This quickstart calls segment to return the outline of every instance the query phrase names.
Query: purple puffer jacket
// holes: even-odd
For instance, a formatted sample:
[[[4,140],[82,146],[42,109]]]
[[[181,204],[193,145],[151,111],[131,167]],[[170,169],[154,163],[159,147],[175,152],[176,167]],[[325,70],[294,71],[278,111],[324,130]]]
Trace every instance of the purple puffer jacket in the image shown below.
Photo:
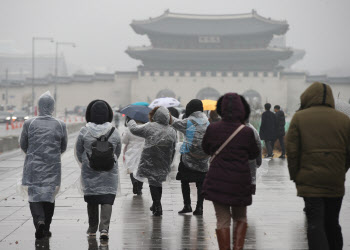
[[[248,127],[244,127],[228,145],[219,153],[211,164],[203,185],[203,194],[205,199],[232,206],[247,206],[252,204],[252,193],[251,176],[248,159],[254,159],[258,156],[259,152],[255,139],[253,130]],[[234,93],[227,93],[223,99],[221,108],[222,112],[222,120],[218,122],[210,124],[203,139],[202,145],[204,152],[212,156],[217,150],[242,123],[241,121],[244,119],[244,108],[239,96]]]

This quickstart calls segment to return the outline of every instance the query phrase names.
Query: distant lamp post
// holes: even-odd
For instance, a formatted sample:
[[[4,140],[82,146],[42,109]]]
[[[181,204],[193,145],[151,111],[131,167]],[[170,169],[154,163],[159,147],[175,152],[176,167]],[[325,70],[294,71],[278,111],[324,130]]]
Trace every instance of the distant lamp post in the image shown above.
[[[55,105],[56,107],[54,113],[55,111],[55,117],[57,113],[57,105],[58,101],[57,92],[57,86],[58,68],[58,52],[59,46],[70,46],[74,48],[76,47],[76,44],[71,42],[56,42],[55,60],[55,78],[54,83],[55,81],[54,93]]]
[[[41,40],[47,41],[54,42],[53,38],[47,37],[33,37],[32,40],[32,114],[34,117],[35,111],[35,91],[34,87],[35,79],[35,42]]]

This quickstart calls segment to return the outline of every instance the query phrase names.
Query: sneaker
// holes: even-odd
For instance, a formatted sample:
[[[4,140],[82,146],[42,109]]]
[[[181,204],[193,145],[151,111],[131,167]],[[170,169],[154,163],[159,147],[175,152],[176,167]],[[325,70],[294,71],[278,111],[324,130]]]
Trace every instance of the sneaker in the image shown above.
[[[182,210],[177,213],[179,214],[188,213],[192,212],[192,208],[191,205],[184,205],[183,209]]]
[[[91,230],[90,231],[90,226],[87,231],[87,236],[90,237],[96,237],[96,230],[95,232]]]
[[[100,239],[104,240],[108,240],[109,238],[108,231],[104,229],[105,230],[101,230],[100,235]]]
[[[197,206],[195,212],[194,210],[193,215],[203,215],[203,206]]]
[[[285,155],[283,154],[278,158],[283,159],[285,159]]]
[[[35,234],[36,239],[41,239],[45,237],[44,233],[45,227],[45,223],[43,221],[39,221],[37,225],[37,228]]]

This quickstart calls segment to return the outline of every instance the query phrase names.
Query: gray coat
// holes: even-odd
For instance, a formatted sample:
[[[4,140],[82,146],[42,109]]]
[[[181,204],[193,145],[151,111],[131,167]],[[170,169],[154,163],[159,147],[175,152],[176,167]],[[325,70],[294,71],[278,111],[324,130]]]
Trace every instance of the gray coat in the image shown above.
[[[95,140],[101,136],[109,133],[113,127],[111,123],[107,122],[99,125],[94,123],[89,122],[86,126],[81,129],[75,145],[75,155],[78,162],[81,166],[81,180],[82,184],[83,192],[85,196],[96,195],[113,194],[117,194],[117,190],[119,177],[118,164],[117,158],[118,158],[121,152],[121,141],[118,130],[116,128],[115,130],[108,140],[113,146],[115,154],[115,159],[116,161],[112,170],[108,171],[97,171],[91,168],[87,154],[91,155],[92,151],[91,149],[91,145]]]
[[[39,106],[39,116],[28,120],[24,124],[20,139],[20,146],[26,155],[24,165],[22,181],[22,188],[29,193],[28,194],[29,202],[49,202],[53,203],[61,185],[61,154],[67,149],[67,132],[65,123],[52,117],[55,102],[48,91],[39,98],[38,108]]]
[[[254,126],[249,123],[247,123],[246,126],[251,128],[254,132],[255,139],[258,147],[259,149],[259,156],[255,159],[247,161],[249,162],[250,171],[251,169],[252,184],[256,184],[256,174],[257,168],[259,168],[261,166],[262,162],[262,149],[261,140],[258,132],[255,128]]]
[[[171,164],[174,156],[177,137],[176,132],[169,124],[170,117],[169,112],[165,107],[160,107],[155,113],[153,117],[154,122],[150,122],[143,125],[137,125],[135,121],[131,120],[128,124],[131,134],[145,138],[145,142],[137,172],[134,174],[135,178],[143,182],[148,181],[149,184],[155,186],[161,186],[166,179],[171,169]]]
[[[182,156],[182,160],[186,167],[190,168],[189,169],[201,172],[207,172],[209,164],[209,155],[205,154],[202,148],[202,141],[209,123],[207,116],[201,111],[197,111],[192,113],[188,118],[180,120],[173,117],[174,123],[173,121],[172,125],[175,129],[181,132],[185,135],[185,139],[181,147],[180,152]]]

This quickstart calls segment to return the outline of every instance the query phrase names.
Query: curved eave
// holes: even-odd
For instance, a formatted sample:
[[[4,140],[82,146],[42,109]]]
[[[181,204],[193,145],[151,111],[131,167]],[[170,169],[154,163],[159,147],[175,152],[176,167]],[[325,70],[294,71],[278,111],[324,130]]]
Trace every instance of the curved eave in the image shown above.
[[[203,15],[181,14],[166,12],[161,16],[147,20],[137,21],[132,21],[131,26],[137,34],[143,35],[148,34],[188,35],[239,35],[259,32],[256,27],[252,27],[251,24],[261,27],[261,32],[272,32],[273,34],[280,35],[284,34],[288,31],[289,27],[288,23],[285,21],[278,21],[263,17],[259,15],[254,11],[252,13],[232,15]],[[236,24],[237,28],[239,28],[241,22],[248,22],[246,25],[250,26],[252,30],[247,29],[243,29],[243,31],[238,31],[238,29],[232,28]],[[222,27],[224,24],[228,27],[222,32],[214,26]]]
[[[286,60],[293,55],[293,50],[289,49],[279,49],[275,48],[259,49],[243,49],[239,50],[213,49],[202,49],[193,50],[187,49],[163,49],[144,47],[137,47],[133,48],[130,48],[125,51],[131,57],[138,60],[145,60],[149,59],[154,60],[196,60],[200,59],[213,60],[230,60],[238,57],[243,58],[249,58],[264,59],[264,58],[280,60]]]

